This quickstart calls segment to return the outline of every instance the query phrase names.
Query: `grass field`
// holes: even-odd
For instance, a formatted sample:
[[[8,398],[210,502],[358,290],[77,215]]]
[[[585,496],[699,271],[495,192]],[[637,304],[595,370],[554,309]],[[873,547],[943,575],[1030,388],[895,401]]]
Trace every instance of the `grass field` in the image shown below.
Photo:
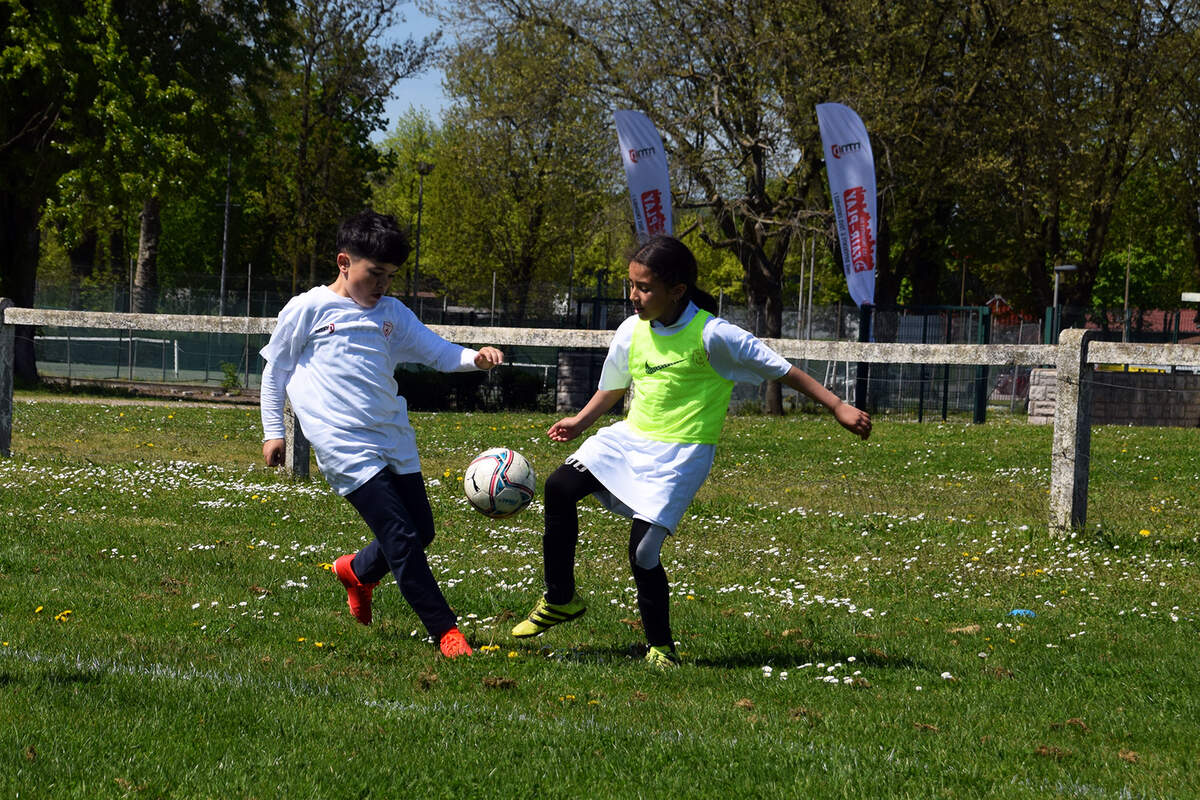
[[[1050,430],[1007,420],[980,426],[878,423],[870,443],[846,435],[827,417],[730,417],[712,476],[663,554],[673,591],[673,625],[686,663],[668,674],[646,668],[625,551],[627,526],[589,502],[583,509],[578,581],[589,600],[588,615],[530,642],[507,634],[540,592],[540,505],[509,521],[492,522],[468,510],[457,480],[475,451],[502,444],[524,451],[543,478],[572,450],[545,439],[549,415],[414,415],[439,532],[430,559],[478,654],[452,663],[439,657],[394,586],[380,586],[372,628],[354,623],[327,564],[364,543],[365,526],[321,481],[295,484],[259,466],[260,429],[254,409],[78,403],[18,393],[11,459],[0,460],[0,792],[6,797],[435,797],[1192,798],[1200,796],[1200,667],[1197,430],[1101,428],[1094,432],[1091,513],[1087,529],[1057,540],[1046,533]]]

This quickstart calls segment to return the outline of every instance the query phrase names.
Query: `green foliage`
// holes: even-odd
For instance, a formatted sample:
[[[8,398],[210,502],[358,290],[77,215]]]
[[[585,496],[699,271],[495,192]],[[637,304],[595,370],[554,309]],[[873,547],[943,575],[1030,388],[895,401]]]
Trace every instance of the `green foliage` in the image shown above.
[[[405,40],[399,3],[346,0],[146,3],[117,0],[0,2],[0,208],[0,280],[9,294],[32,297],[33,229],[51,230],[68,253],[93,252],[97,272],[74,280],[124,280],[145,198],[162,200],[162,284],[184,284],[183,272],[216,272],[227,158],[235,207],[231,260],[292,288],[324,278],[336,222],[368,200],[416,225],[416,161],[432,162],[423,208],[421,273],[462,303],[487,304],[493,271],[505,306],[543,310],[563,300],[563,288],[619,278],[632,231],[611,121],[612,108],[640,108],[657,123],[669,151],[679,231],[688,230],[709,287],[760,304],[790,293],[804,243],[818,240],[817,297],[844,300],[813,106],[824,101],[846,102],[863,116],[875,151],[880,200],[878,299],[957,303],[964,259],[968,303],[1002,294],[1020,308],[1037,312],[1049,303],[1054,263],[1077,263],[1081,269],[1062,287],[1068,304],[1111,307],[1123,293],[1125,256],[1131,256],[1136,304],[1175,305],[1177,293],[1200,285],[1200,38],[1200,6],[1131,4],[1114,1],[932,6],[928,2],[851,0],[836,6],[805,0],[745,3],[515,0],[427,4],[455,34],[443,61],[452,106],[441,123],[406,117],[381,149],[369,142],[396,81],[433,63],[441,39]]]
[[[266,180],[254,199],[269,227],[277,231],[272,257],[273,272],[295,292],[322,279],[331,259],[337,224],[347,215],[361,209],[369,195],[369,177],[385,164],[379,151],[371,144],[369,135],[383,126],[383,105],[397,81],[425,69],[436,50],[439,33],[421,40],[389,38],[388,30],[402,22],[398,2],[371,3],[364,0],[315,0],[299,4],[291,21],[295,36],[287,62],[279,64],[264,102],[272,133],[255,141],[255,157]]]
[[[610,265],[591,261],[593,247],[605,233],[606,181],[612,175],[611,140],[604,111],[589,89],[591,79],[579,44],[559,31],[548,31],[534,24],[515,24],[497,34],[485,28],[461,31],[449,54],[447,90],[457,102],[437,132],[423,120],[403,120],[387,146],[398,159],[398,168],[388,180],[390,205],[408,209],[408,219],[415,219],[416,182],[413,167],[418,158],[437,165],[426,179],[421,273],[435,276],[462,304],[490,304],[493,271],[497,273],[498,301],[519,316],[552,308],[572,274],[576,281]]]
[[[221,386],[228,392],[235,392],[242,387],[238,364],[223,361],[220,365],[222,376]]]

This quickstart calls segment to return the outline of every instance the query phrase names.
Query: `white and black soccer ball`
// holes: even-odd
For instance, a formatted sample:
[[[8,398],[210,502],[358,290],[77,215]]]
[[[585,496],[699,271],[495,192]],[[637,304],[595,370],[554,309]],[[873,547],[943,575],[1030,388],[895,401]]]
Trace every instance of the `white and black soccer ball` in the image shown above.
[[[486,516],[497,519],[512,516],[526,507],[534,497],[536,486],[535,472],[526,458],[519,453],[508,448],[499,447],[486,450],[478,455],[466,469],[463,480],[464,490],[468,500],[475,509]]]

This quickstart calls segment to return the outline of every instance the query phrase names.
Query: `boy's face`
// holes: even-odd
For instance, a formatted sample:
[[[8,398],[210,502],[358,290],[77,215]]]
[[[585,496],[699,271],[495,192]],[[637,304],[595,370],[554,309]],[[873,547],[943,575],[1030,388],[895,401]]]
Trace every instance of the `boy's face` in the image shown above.
[[[353,300],[359,305],[366,308],[373,308],[387,292],[398,267],[389,263],[375,262],[365,258],[356,257],[342,251],[337,255],[338,278],[330,288],[336,293]]]

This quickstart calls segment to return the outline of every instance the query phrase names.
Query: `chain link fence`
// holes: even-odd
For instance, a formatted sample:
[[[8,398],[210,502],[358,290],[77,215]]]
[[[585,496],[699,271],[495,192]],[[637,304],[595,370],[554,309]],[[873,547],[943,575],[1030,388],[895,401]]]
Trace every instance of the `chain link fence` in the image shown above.
[[[40,375],[75,380],[115,380],[188,384],[225,389],[256,389],[261,382],[263,335],[189,334],[43,327],[36,332],[35,345]],[[1025,413],[1030,367],[1012,368],[804,361],[795,364],[843,398],[854,402],[856,384],[866,376],[868,410],[891,419],[920,421],[977,418],[985,411]],[[395,292],[426,324],[614,330],[632,311],[624,286],[542,284],[521,296],[524,304],[517,308],[512,286],[502,292],[498,281],[487,306],[460,304],[450,296],[423,289],[414,296],[396,285]],[[1031,344],[1048,342],[1055,332],[1052,308],[1040,319],[988,307],[941,306],[875,309],[870,336],[877,342],[976,344],[996,343]],[[1063,306],[1058,316],[1060,326],[1086,326],[1100,330],[1103,339],[1141,342],[1200,342],[1200,324],[1196,310],[1089,312]],[[223,307],[227,316],[274,317],[290,298],[275,290],[227,291],[223,305],[215,293],[183,288],[167,288],[158,292],[157,309],[160,313],[214,315]],[[861,314],[852,304],[806,307],[798,303],[782,311],[781,338],[859,341]],[[97,311],[128,311],[129,287],[81,288],[38,286],[36,307]],[[538,407],[552,407],[560,357],[555,348],[508,347],[510,369],[528,374],[525,384],[537,383]],[[719,315],[748,330],[763,336],[765,325],[760,311],[719,295]],[[738,386],[734,398],[734,409],[751,410],[762,407],[764,387]],[[788,392],[784,403],[789,407],[801,407],[805,399]]]

